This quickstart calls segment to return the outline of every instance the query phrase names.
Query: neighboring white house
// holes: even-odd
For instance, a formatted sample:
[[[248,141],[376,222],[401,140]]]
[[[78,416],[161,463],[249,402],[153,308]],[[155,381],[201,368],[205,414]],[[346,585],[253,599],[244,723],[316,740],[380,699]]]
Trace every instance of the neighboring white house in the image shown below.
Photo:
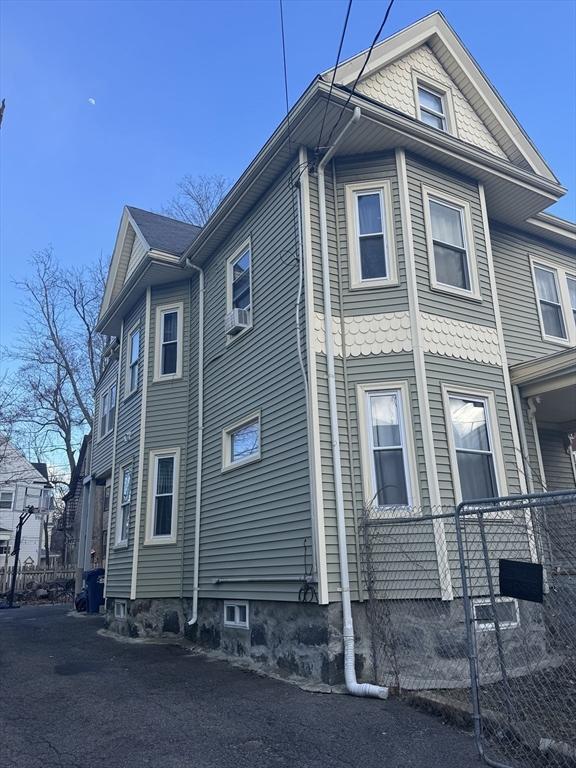
[[[31,506],[36,510],[25,523],[22,534],[19,564],[39,564],[42,557],[44,545],[42,534],[42,516],[39,512],[50,509],[53,490],[47,476],[42,473],[45,469],[45,464],[32,464],[6,439],[0,437],[0,567],[13,564],[13,560],[10,556],[13,547],[20,514]]]

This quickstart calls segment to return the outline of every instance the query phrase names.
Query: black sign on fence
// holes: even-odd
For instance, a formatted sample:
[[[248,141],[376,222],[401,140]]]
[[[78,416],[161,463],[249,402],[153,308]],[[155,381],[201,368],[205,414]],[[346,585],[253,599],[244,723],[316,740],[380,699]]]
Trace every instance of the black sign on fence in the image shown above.
[[[528,562],[505,559],[499,559],[499,581],[500,595],[538,603],[543,603],[543,572],[542,565]]]

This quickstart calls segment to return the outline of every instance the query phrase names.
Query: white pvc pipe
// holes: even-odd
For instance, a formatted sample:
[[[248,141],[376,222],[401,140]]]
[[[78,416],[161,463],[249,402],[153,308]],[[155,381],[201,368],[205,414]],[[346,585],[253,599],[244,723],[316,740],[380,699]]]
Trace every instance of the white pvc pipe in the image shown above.
[[[329,409],[336,508],[343,622],[343,637],[345,681],[348,692],[357,696],[370,696],[384,699],[388,697],[388,688],[370,684],[362,684],[357,682],[355,666],[355,644],[350,592],[345,512],[338,422],[332,313],[325,190],[324,169],[333,156],[341,140],[351,127],[359,121],[361,114],[360,108],[356,107],[352,117],[319,163],[317,170],[319,205],[323,296],[325,324]]]
[[[199,313],[198,368],[197,449],[196,480],[195,509],[194,554],[193,591],[193,604],[192,615],[187,625],[193,625],[197,622],[198,614],[199,570],[200,536],[202,484],[204,410],[204,304],[205,282],[203,269],[193,264],[187,258],[186,266],[199,272]]]

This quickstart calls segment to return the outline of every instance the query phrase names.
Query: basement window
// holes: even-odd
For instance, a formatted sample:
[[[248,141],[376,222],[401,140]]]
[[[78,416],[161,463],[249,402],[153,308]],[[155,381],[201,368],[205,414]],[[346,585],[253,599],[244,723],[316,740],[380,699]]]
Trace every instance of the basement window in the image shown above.
[[[520,623],[519,618],[518,605],[515,599],[496,597],[494,605],[500,629],[508,629],[517,627]],[[482,599],[473,601],[473,614],[476,624],[476,628],[480,631],[495,631],[494,613],[492,604],[490,599]]]
[[[248,617],[249,615],[249,606],[248,602],[230,602],[226,601],[224,604],[224,626],[248,629],[249,625]]]
[[[114,604],[114,614],[115,618],[120,619],[126,619],[127,615],[127,606],[125,600],[116,600]]]

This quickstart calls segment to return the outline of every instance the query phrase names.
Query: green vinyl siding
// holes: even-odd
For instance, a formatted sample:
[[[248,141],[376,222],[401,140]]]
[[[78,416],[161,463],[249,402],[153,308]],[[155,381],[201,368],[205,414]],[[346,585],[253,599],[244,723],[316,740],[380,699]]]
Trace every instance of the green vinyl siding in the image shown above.
[[[537,299],[531,269],[530,257],[552,265],[557,265],[576,274],[576,253],[549,244],[544,241],[510,229],[505,228],[491,222],[491,235],[494,265],[503,329],[509,365],[548,355],[565,349],[565,345],[559,344],[543,339],[539,321]],[[565,322],[570,322],[570,318],[565,318]]]
[[[538,432],[547,490],[554,491],[569,489],[574,490],[576,483],[573,463],[566,449],[567,439],[566,433],[539,427]]]
[[[471,317],[476,324],[494,327],[495,322],[483,225],[478,186],[476,182],[456,175],[418,159],[414,156],[407,155],[407,171],[413,231],[413,240],[420,311],[443,316],[464,322],[470,322]],[[481,301],[459,296],[432,288],[430,282],[430,273],[424,214],[424,204],[422,190],[423,185],[437,192],[441,200],[442,193],[466,202],[470,206],[474,244]]]
[[[292,195],[287,172],[276,181],[237,230],[205,265],[205,414],[200,563],[200,597],[287,600],[296,602],[305,570],[305,555],[310,570],[312,541],[305,391],[298,361],[294,315],[298,287],[297,238]],[[251,240],[253,328],[229,343],[224,332],[226,308],[226,261],[247,238]],[[257,410],[261,418],[261,460],[222,473],[222,431]],[[190,430],[186,490],[186,543],[183,562],[184,596],[192,595],[194,559],[193,543],[196,460],[196,429]],[[190,408],[196,409],[196,389],[192,386]],[[227,583],[214,583],[223,578]]]
[[[118,407],[116,453],[111,498],[110,548],[107,560],[107,597],[128,597],[130,593],[137,491],[140,474],[139,459],[140,425],[144,368],[145,314],[145,300],[143,296],[125,317],[123,341],[120,357],[120,382],[118,394]],[[132,471],[132,484],[128,538],[128,545],[116,546],[116,529],[119,500],[119,486],[122,468],[130,467]],[[126,399],[126,375],[129,334],[137,324],[140,329],[140,344],[138,389]]]
[[[180,282],[152,287],[149,339],[147,402],[145,418],[144,459],[142,470],[142,492],[136,596],[140,598],[181,596],[182,590],[183,522],[187,501],[185,493],[186,485],[187,449],[196,392],[189,374],[192,355],[196,355],[197,347],[196,336],[190,328],[190,295],[193,285],[186,272],[181,272],[185,279]],[[147,517],[150,512],[149,475],[151,451],[180,448],[179,482],[173,497],[177,508],[176,528],[176,543],[145,543]],[[157,308],[182,302],[182,376],[173,380],[154,381],[156,346],[156,334],[160,331],[156,326]]]
[[[112,468],[112,463],[114,436],[114,430],[101,439],[100,436],[100,419],[101,397],[112,385],[116,383],[118,374],[118,362],[117,358],[113,358],[108,364],[97,385],[95,393],[95,402],[94,431],[96,438],[93,442],[91,464],[91,474],[96,477],[101,478],[109,475]],[[118,406],[118,392],[117,394],[117,408]]]

